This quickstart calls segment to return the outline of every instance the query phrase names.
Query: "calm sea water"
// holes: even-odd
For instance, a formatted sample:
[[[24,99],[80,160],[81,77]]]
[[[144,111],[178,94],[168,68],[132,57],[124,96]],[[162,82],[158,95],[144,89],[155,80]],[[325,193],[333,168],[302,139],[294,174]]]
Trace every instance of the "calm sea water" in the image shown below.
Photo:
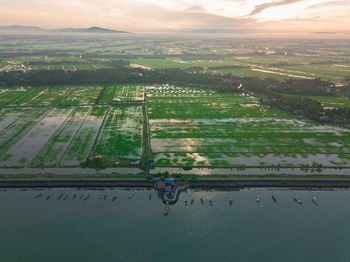
[[[146,190],[135,191],[135,195],[131,200],[127,199],[130,191],[117,189],[110,190],[49,189],[51,190],[9,190],[0,192],[0,262],[14,261],[18,262],[41,261],[189,261],[312,261],[350,261],[350,190],[325,190],[321,191],[268,189],[251,189],[227,192],[219,191],[190,191],[181,194],[179,202],[170,208],[169,216],[164,216],[162,203],[155,192]],[[292,198],[295,193],[304,203],[299,206]],[[315,194],[321,205],[315,206],[311,200]],[[194,205],[185,206],[183,201],[195,199]],[[64,200],[57,200],[61,192],[69,197]],[[78,198],[83,194],[85,198],[89,193],[91,197],[85,201]],[[256,203],[256,194],[261,194],[261,203]],[[272,193],[279,201],[275,204],[271,198]],[[205,205],[200,204],[200,197],[205,198]],[[107,200],[100,199],[102,194],[107,194]],[[110,201],[115,194],[118,198],[115,202]],[[230,197],[234,200],[233,206],[229,206]],[[214,200],[214,206],[210,207],[209,200]],[[39,194],[44,194],[39,199],[34,198]],[[77,199],[72,199],[73,194],[77,194]],[[152,201],[147,197],[152,193]],[[49,194],[51,199],[45,200]]]

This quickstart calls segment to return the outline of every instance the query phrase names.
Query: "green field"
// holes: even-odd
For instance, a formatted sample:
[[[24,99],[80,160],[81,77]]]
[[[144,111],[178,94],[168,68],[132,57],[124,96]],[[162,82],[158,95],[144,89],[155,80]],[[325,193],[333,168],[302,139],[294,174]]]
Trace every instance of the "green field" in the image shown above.
[[[193,97],[172,97],[174,96],[152,98],[149,103],[149,115],[150,119],[152,152],[157,166],[196,166],[235,167],[239,165],[262,167],[269,165],[298,166],[305,164],[311,165],[315,163],[327,166],[350,166],[350,132],[346,129],[319,125],[307,120],[273,108],[261,106],[253,96],[229,95],[210,97],[200,95]],[[183,87],[184,92],[189,90]]]

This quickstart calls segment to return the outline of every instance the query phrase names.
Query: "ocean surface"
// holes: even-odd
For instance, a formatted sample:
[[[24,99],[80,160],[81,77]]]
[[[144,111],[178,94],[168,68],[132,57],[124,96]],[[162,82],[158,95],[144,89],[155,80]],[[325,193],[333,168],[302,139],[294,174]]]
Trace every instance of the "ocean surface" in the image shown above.
[[[133,199],[127,199],[130,191],[120,189],[92,190],[72,189],[20,190],[0,190],[0,262],[14,261],[18,262],[61,261],[67,262],[90,261],[242,261],[294,262],[309,261],[327,262],[350,261],[350,189],[325,190],[249,189],[237,191],[189,191],[181,194],[178,203],[171,207],[168,217],[163,215],[164,206],[154,190],[136,190]],[[302,206],[292,200],[295,194],[303,201]],[[314,195],[318,198],[319,206],[314,205],[311,200]],[[196,200],[192,205],[185,206],[184,201]],[[256,194],[261,194],[261,203],[256,202]],[[277,204],[272,201],[272,194],[277,198]],[[233,205],[229,206],[229,198],[233,198]],[[214,206],[209,206],[209,200],[213,200]],[[200,203],[200,197],[204,198],[204,205]],[[116,201],[111,201],[114,196],[118,197]],[[57,198],[62,194],[61,200]],[[151,193],[152,199],[148,200]]]

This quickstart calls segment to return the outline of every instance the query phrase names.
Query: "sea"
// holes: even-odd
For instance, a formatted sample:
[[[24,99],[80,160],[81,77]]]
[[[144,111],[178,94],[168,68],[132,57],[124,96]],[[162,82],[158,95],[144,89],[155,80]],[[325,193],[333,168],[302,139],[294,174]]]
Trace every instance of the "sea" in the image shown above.
[[[177,203],[171,206],[168,215],[164,216],[164,206],[156,191],[144,189],[89,189],[59,188],[55,189],[1,189],[0,194],[0,262],[32,262],[125,261],[246,261],[288,262],[317,261],[331,262],[350,261],[350,189],[333,189],[325,190],[265,188],[242,189],[237,191],[201,190],[189,190],[181,194]],[[299,204],[292,199],[295,195],[303,202]],[[318,206],[312,202],[313,196],[317,197]],[[262,201],[256,202],[258,194]],[[233,203],[230,207],[229,200],[232,198]],[[129,199],[130,192],[135,194]],[[273,202],[272,195],[278,202]],[[205,201],[202,205],[200,197]]]

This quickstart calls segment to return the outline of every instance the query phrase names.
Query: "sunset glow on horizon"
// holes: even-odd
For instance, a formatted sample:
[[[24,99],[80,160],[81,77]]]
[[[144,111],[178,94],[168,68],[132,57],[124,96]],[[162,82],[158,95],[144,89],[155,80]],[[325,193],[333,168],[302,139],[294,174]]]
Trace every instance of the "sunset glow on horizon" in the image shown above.
[[[129,0],[125,1],[115,0],[105,0],[102,5],[100,0],[55,0],[51,1],[35,0],[0,0],[1,5],[0,14],[0,26],[18,25],[37,26],[48,28],[79,27],[97,26],[136,32],[152,32],[198,30],[207,29],[215,29],[239,31],[261,31],[294,32],[300,30],[315,32],[321,31],[350,32],[350,0],[344,0],[205,0]]]

